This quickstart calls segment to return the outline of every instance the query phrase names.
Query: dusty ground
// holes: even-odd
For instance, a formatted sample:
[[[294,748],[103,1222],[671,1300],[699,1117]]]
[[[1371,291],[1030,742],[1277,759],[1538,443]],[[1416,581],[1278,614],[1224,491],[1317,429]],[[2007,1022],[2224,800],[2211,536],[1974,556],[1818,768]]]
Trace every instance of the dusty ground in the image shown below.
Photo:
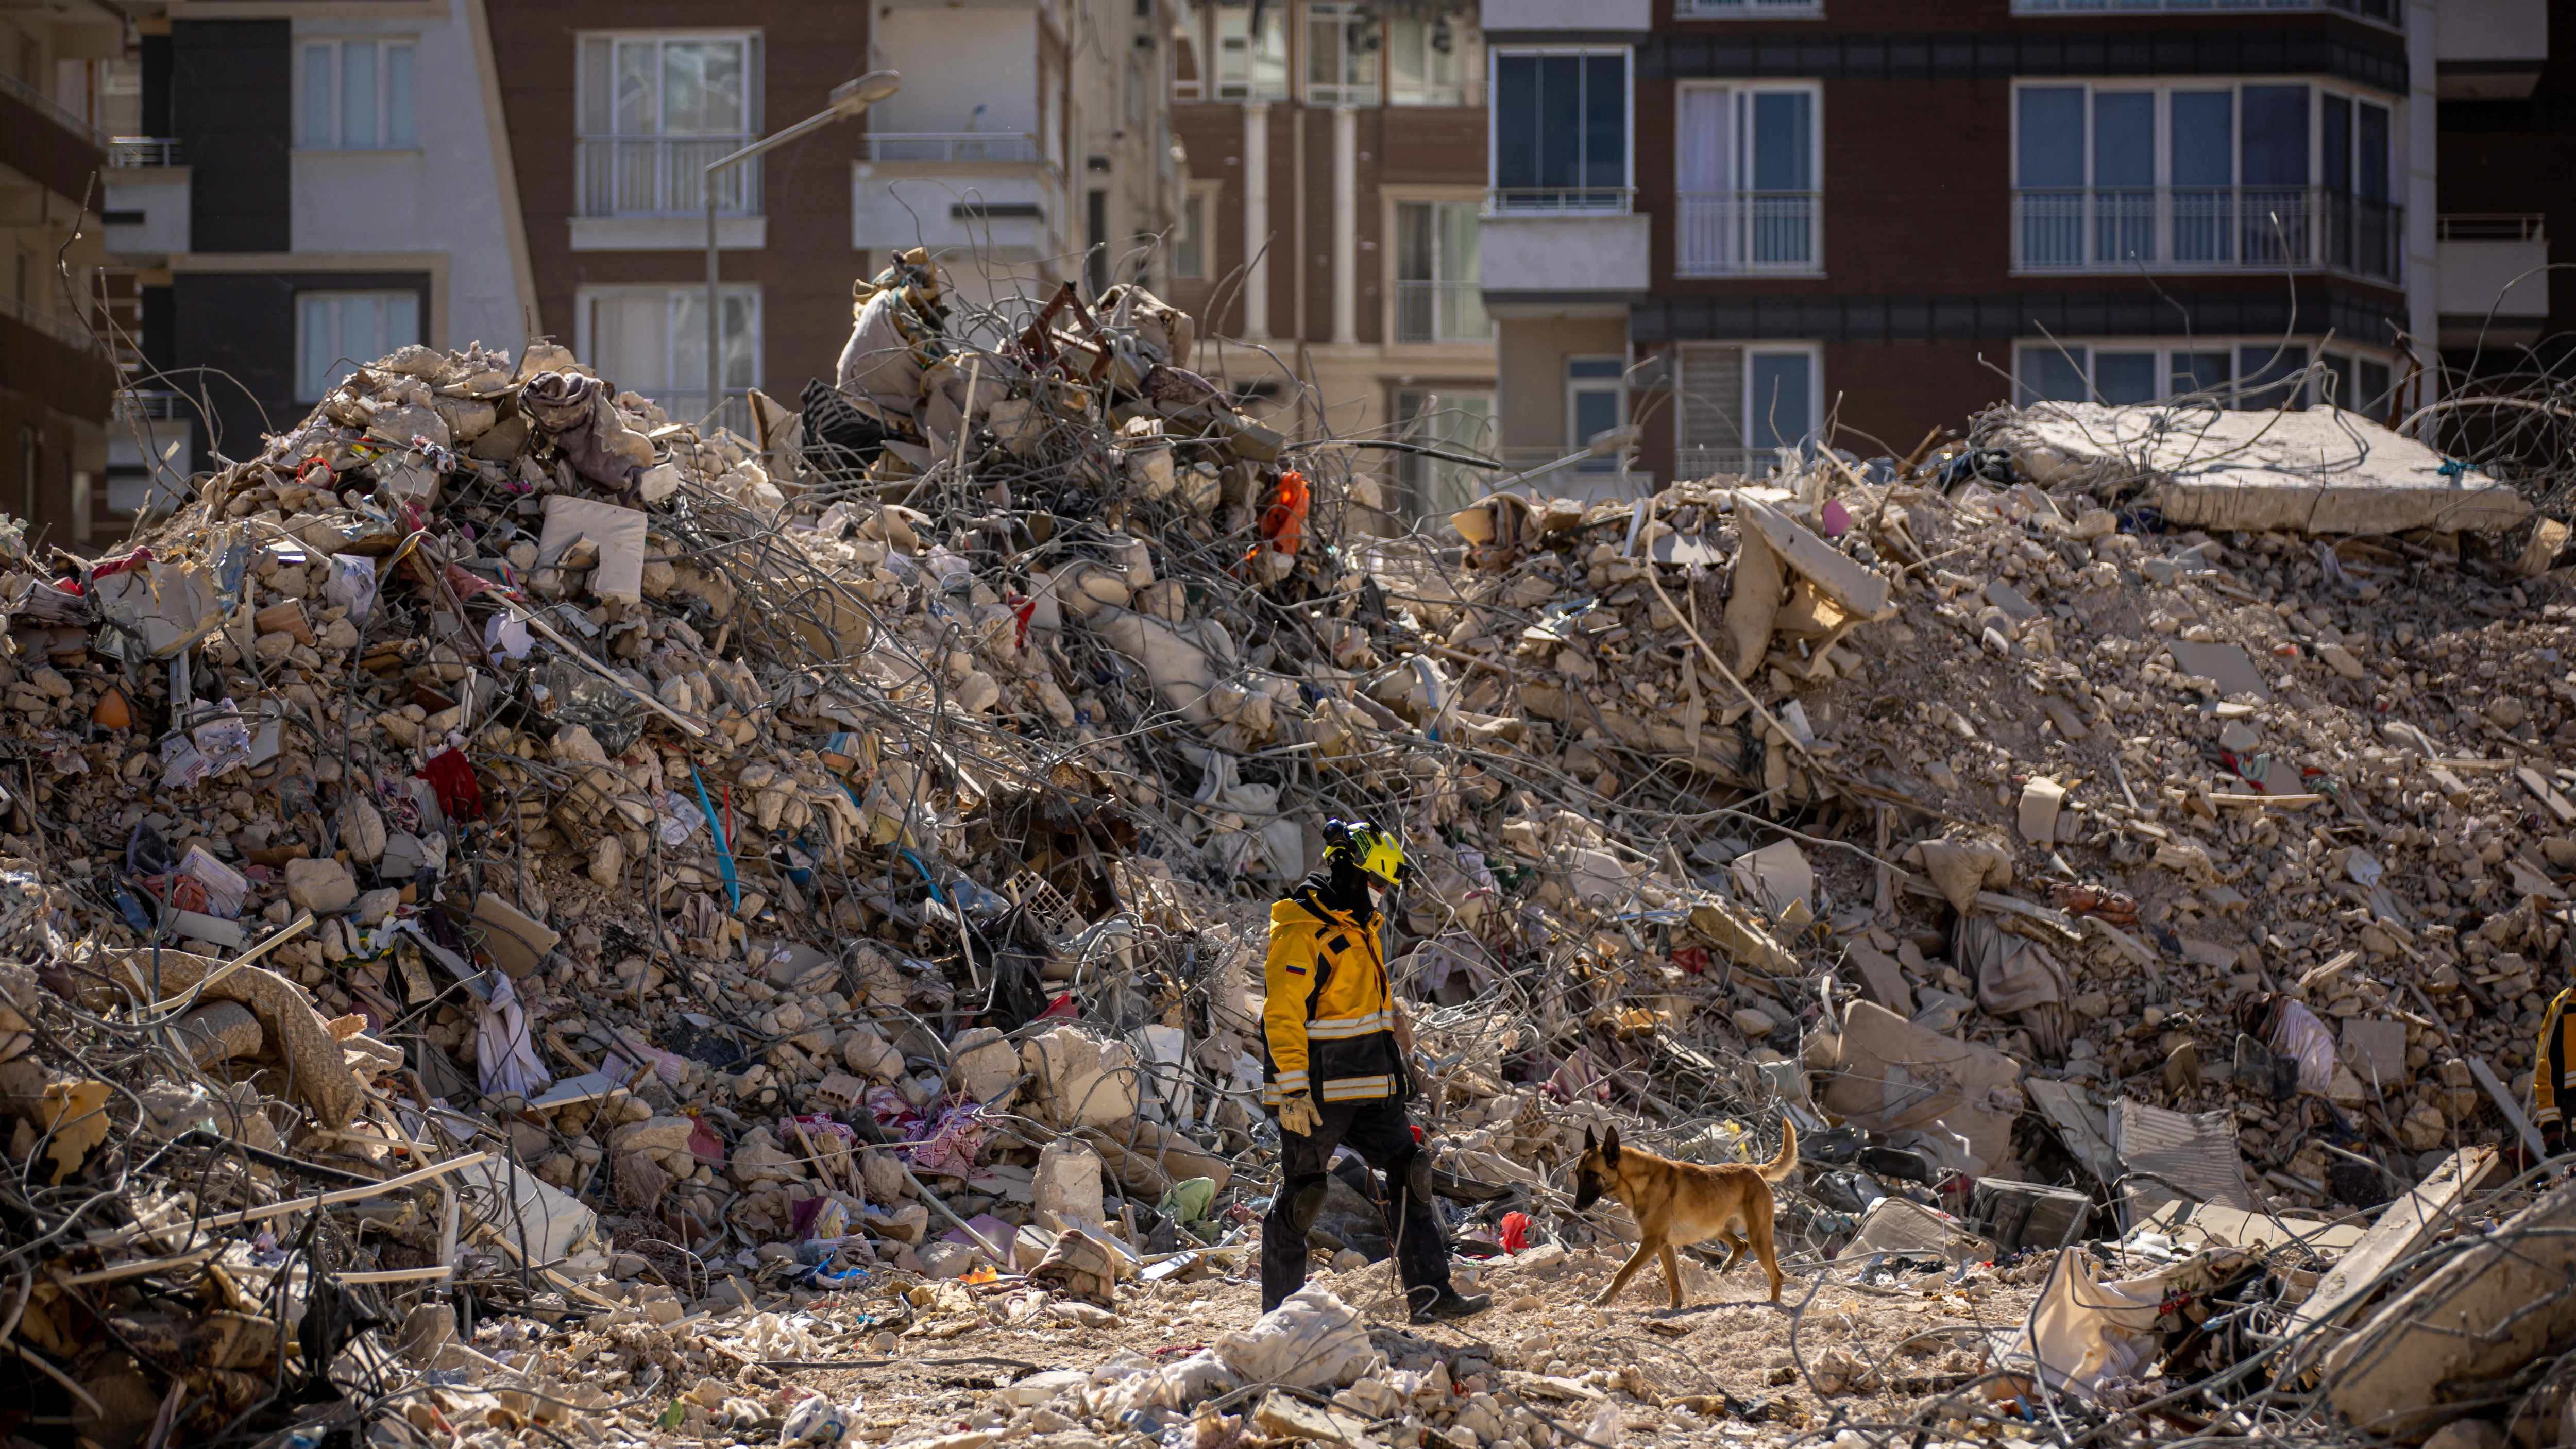
[[[1548,1272],[1497,1263],[1480,1276],[1496,1308],[1464,1324],[1408,1328],[1397,1315],[1385,1264],[1341,1275],[1318,1266],[1316,1279],[1367,1314],[1375,1342],[1397,1368],[1427,1369],[1441,1361],[1464,1391],[1488,1391],[1559,1426],[1560,1442],[1583,1432],[1604,1401],[1617,1405],[1625,1442],[1780,1442],[1805,1429],[1902,1419],[1981,1370],[1985,1345],[2009,1342],[2034,1291],[1979,1268],[1962,1289],[1938,1274],[1855,1288],[1846,1266],[1815,1290],[1793,1263],[1780,1308],[1764,1302],[1762,1274],[1749,1263],[1723,1278],[1690,1264],[1687,1308],[1668,1312],[1659,1268],[1648,1268],[1610,1308],[1589,1306],[1620,1260],[1580,1249]],[[882,1292],[815,1298],[800,1308],[776,1297],[757,1301],[817,1344],[813,1357],[853,1367],[738,1369],[724,1386],[699,1378],[683,1423],[665,1422],[678,1441],[773,1443],[775,1416],[810,1390],[859,1407],[858,1433],[895,1444],[981,1431],[1073,1449],[1088,1441],[1136,1443],[1129,1428],[1082,1420],[1069,1400],[1039,1410],[1010,1403],[1004,1385],[1042,1370],[1089,1370],[1130,1352],[1168,1363],[1257,1317],[1258,1281],[1210,1275],[1192,1283],[1122,1286],[1116,1322],[1096,1328],[1048,1322],[1043,1308],[1016,1324],[995,1323],[1025,1291],[1014,1279],[979,1286],[939,1285],[910,1322]],[[645,1361],[625,1348],[599,1354],[633,1328],[583,1329],[546,1343],[548,1360],[577,1363],[612,1400],[621,1394],[616,1363]],[[748,1347],[759,1333],[752,1310],[737,1309],[691,1325],[704,1341]],[[607,1415],[637,1428],[693,1382],[687,1367],[630,1411]],[[768,1410],[769,1428],[743,1421],[753,1403]],[[1845,1380],[1876,1368],[1884,1375],[1856,1388]],[[961,1290],[972,1294],[984,1314],[962,1313]]]

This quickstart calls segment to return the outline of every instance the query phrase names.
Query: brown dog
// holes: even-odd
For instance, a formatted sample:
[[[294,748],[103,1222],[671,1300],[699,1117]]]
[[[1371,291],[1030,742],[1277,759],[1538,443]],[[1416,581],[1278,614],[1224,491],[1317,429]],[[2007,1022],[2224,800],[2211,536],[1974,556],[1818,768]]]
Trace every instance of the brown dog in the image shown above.
[[[1621,1145],[1615,1125],[1598,1144],[1587,1126],[1584,1151],[1576,1165],[1575,1210],[1582,1211],[1607,1194],[1628,1208],[1642,1233],[1639,1247],[1593,1304],[1609,1304],[1653,1255],[1660,1255],[1674,1310],[1685,1305],[1674,1247],[1719,1238],[1731,1249],[1721,1274],[1735,1267],[1750,1246],[1768,1277],[1771,1303],[1778,1304],[1783,1282],[1773,1238],[1774,1202],[1770,1184],[1784,1179],[1798,1167],[1796,1127],[1784,1118],[1782,1146],[1772,1162],[1758,1166],[1740,1164],[1698,1165],[1678,1162]]]

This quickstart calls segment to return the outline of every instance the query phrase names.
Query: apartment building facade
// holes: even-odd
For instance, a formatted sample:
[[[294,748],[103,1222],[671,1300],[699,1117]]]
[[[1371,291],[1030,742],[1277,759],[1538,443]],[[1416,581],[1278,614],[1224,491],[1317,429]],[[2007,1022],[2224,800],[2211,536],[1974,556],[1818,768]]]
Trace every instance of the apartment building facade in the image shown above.
[[[98,86],[98,66],[124,53],[122,17],[98,4],[0,4],[0,510],[29,523],[31,539],[75,546],[91,537],[107,474],[116,370],[105,332],[104,280],[108,260],[100,238],[99,176],[106,168],[108,145],[102,120],[112,118],[113,102]]]
[[[135,280],[140,362],[123,404],[144,444],[114,479],[120,515],[183,483],[186,474],[258,453],[264,434],[290,427],[349,369],[406,343],[518,349],[534,310],[526,250],[508,196],[511,160],[492,78],[491,36],[483,0],[387,0],[358,6],[309,0],[137,3],[125,74],[138,94],[130,132],[114,140],[107,178],[106,245]]]
[[[2443,85],[2503,83],[2535,59],[2536,0],[2102,0],[1485,0],[1495,117],[1483,255],[1485,301],[1499,328],[1501,443],[1512,457],[1562,455],[1603,430],[1635,424],[1636,449],[1554,475],[1560,491],[1623,493],[1666,477],[1764,469],[1775,451],[1833,423],[1841,447],[1902,456],[1925,434],[2001,399],[2096,397],[2121,403],[2195,392],[2228,407],[2328,401],[2385,412],[2443,333],[2436,104]]]
[[[512,349],[549,337],[613,380],[690,419],[713,412],[746,431],[749,388],[795,395],[809,377],[829,378],[849,328],[852,280],[881,270],[890,251],[927,244],[944,260],[966,303],[1044,294],[1126,235],[1167,230],[1181,193],[1158,47],[1160,17],[1130,0],[850,5],[576,0],[546,7],[459,0],[141,0],[120,71],[138,95],[130,130],[108,148],[105,243],[135,278],[143,380],[125,403],[179,447],[163,479],[256,451],[261,433],[292,424],[352,365],[409,342]],[[880,109],[728,168],[714,182],[720,266],[715,367],[708,346],[705,165],[828,107],[832,88],[875,67],[902,70],[905,89]]]
[[[1480,261],[1486,175],[1487,75],[1480,18],[1468,0],[1249,0],[1201,5],[1170,16],[1173,125],[1188,154],[1187,197],[1169,245],[1172,298],[1228,341],[1201,349],[1201,365],[1308,435],[1397,437],[1486,449],[1495,438],[1493,327],[1485,311]],[[1394,510],[1438,514],[1466,498],[1478,477],[1421,457],[1361,454],[1353,464],[1386,483]]]

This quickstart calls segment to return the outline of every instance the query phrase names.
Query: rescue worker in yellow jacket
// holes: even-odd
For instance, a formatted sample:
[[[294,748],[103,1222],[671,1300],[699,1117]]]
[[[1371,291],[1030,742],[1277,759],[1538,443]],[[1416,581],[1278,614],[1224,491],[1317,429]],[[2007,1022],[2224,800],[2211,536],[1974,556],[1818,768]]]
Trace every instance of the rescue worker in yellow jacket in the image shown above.
[[[1386,1175],[1395,1257],[1415,1320],[1465,1318],[1488,1307],[1489,1297],[1460,1295],[1451,1284],[1448,1242],[1432,1202],[1430,1156],[1417,1145],[1404,1103],[1411,1094],[1409,1038],[1400,1006],[1391,998],[1377,895],[1407,879],[1403,848],[1394,831],[1364,822],[1329,823],[1324,867],[1273,904],[1265,976],[1265,1104],[1278,1115],[1283,1172],[1263,1227],[1263,1311],[1268,1312],[1305,1283],[1308,1237],[1328,1193],[1328,1165],[1339,1146]]]
[[[2576,1043],[2569,1040],[2576,1030],[2576,987],[2557,994],[2546,1010],[2535,1047],[2532,1084],[2535,1122],[2548,1155],[2557,1156],[2567,1151],[2565,1116],[2570,1096],[2576,1096],[2576,1077],[2570,1077],[2570,1066],[2576,1066]]]

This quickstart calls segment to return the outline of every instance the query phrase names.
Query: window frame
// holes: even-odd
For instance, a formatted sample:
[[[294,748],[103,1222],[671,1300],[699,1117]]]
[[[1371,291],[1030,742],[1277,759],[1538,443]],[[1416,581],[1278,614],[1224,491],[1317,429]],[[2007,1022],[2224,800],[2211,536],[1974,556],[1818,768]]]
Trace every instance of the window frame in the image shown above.
[[[2259,381],[2250,385],[2244,359],[2250,349],[2268,355],[2282,345],[2304,351],[2308,361],[2348,370],[2358,391],[2364,366],[2386,369],[2389,397],[2402,382],[2405,358],[2394,350],[2354,346],[2340,341],[2329,346],[2315,336],[2271,337],[2226,334],[2182,340],[2158,338],[2015,338],[2011,371],[2014,397],[2018,406],[2045,400],[2028,380],[2025,358],[2035,353],[2054,353],[2061,343],[2068,352],[2082,351],[2087,402],[2101,397],[2099,364],[2103,353],[2153,355],[2159,391],[2151,404],[2163,404],[2172,397],[2177,357],[2219,355],[2227,358],[2228,374],[2221,397],[2226,410],[2242,410],[2256,405],[2249,393],[2278,385]],[[2367,406],[2378,398],[2333,399],[2335,409],[2384,420],[2384,412],[2371,412]],[[2328,406],[2313,378],[2302,388],[2293,411]]]
[[[1176,217],[1169,272],[1173,280],[1204,283],[1212,279],[1218,211],[1224,183],[1217,181],[1191,181],[1185,186],[1182,205]],[[1189,245],[1197,254],[1194,268],[1184,271],[1182,246]],[[1194,207],[1199,214],[1194,228],[1190,214]]]
[[[1742,425],[1746,451],[1760,455],[1785,444],[1758,444],[1754,442],[1756,425],[1765,425],[1758,390],[1756,360],[1760,356],[1801,355],[1807,360],[1806,428],[1799,430],[1800,438],[1823,422],[1823,350],[1820,343],[1763,341],[1742,343]]]
[[[1636,58],[1634,46],[1490,45],[1486,46],[1486,96],[1490,114],[1502,111],[1501,65],[1506,59],[1564,57],[1585,58],[1614,55],[1620,58],[1623,96],[1620,121],[1623,162],[1615,201],[1597,204],[1582,202],[1552,206],[1513,207],[1504,201],[1499,174],[1500,128],[1490,120],[1485,128],[1488,144],[1487,169],[1488,215],[1517,211],[1554,212],[1569,214],[1625,214],[1633,209],[1637,167],[1636,102]],[[1596,192],[1615,188],[1583,186],[1551,187],[1541,185],[1529,191]]]
[[[703,381],[695,390],[670,379],[675,367],[681,330],[673,319],[677,303],[685,297],[704,302],[705,284],[641,283],[584,286],[576,290],[575,357],[595,369],[597,338],[594,334],[593,307],[602,300],[660,296],[664,304],[663,380],[648,389],[622,377],[612,379],[623,387],[660,402],[663,395],[697,393],[711,397],[719,391],[728,394],[738,390],[730,385],[710,389]],[[749,297],[750,378],[742,387],[752,389],[762,388],[765,344],[765,287],[757,282],[725,282],[719,288],[719,306],[736,297]],[[703,322],[689,330],[702,340]]]
[[[428,295],[423,288],[385,288],[316,286],[297,289],[293,294],[294,352],[294,387],[298,404],[318,403],[336,385],[360,367],[404,345],[425,341],[427,330]],[[395,341],[390,326],[381,328],[381,344],[363,357],[347,357],[348,371],[334,371],[314,388],[306,385],[322,370],[343,359],[338,350],[328,359],[314,357],[308,350],[307,306],[326,299],[337,306],[356,298],[371,298],[381,303],[398,297],[412,304],[412,337]],[[345,323],[335,310],[330,331],[335,338],[345,338]]]
[[[1404,286],[1409,282],[1458,285],[1472,289],[1481,282],[1483,192],[1469,189],[1413,187],[1382,192],[1381,234],[1388,242],[1381,250],[1386,311],[1382,333],[1390,345],[1409,348],[1485,344],[1495,336],[1493,318],[1486,314],[1482,331],[1442,335],[1439,325],[1438,292],[1434,293],[1432,337],[1408,338],[1403,335]],[[1423,205],[1432,209],[1433,277],[1426,279],[1404,277],[1403,207]],[[1445,245],[1440,213],[1443,208],[1463,208],[1478,230],[1477,265],[1475,276],[1454,276],[1454,261]]]
[[[1308,104],[1329,107],[1348,106],[1371,107],[1381,104],[1385,93],[1385,34],[1379,17],[1358,0],[1308,0],[1300,14],[1305,44],[1296,72],[1304,76],[1301,95]],[[1319,22],[1340,19],[1337,34],[1340,81],[1316,81],[1311,73],[1319,58],[1315,35]],[[1355,60],[1365,57],[1369,80],[1351,80]],[[1360,32],[1358,46],[1354,46],[1354,32]]]
[[[420,36],[412,33],[379,35],[328,33],[294,35],[295,79],[291,120],[294,151],[301,154],[352,154],[416,153],[424,150],[420,122]],[[377,70],[376,144],[352,147],[343,129],[346,48],[354,43],[374,46]],[[408,145],[393,145],[386,141],[394,111],[386,57],[396,50],[411,56],[411,89]],[[328,52],[329,145],[313,145],[313,70],[316,50]]]
[[[2201,183],[2174,182],[2170,103],[2175,93],[2226,90],[2232,95],[2230,170],[2230,188],[2264,185],[2244,181],[2244,92],[2248,87],[2301,86],[2308,90],[2307,187],[2325,187],[2323,104],[2328,95],[2355,105],[2373,106],[2388,114],[2390,122],[2388,197],[2393,201],[2404,164],[2394,110],[2399,98],[2322,76],[2292,75],[2240,77],[2227,76],[2140,78],[2016,77],[2011,88],[2008,147],[2011,190],[2138,189],[2129,187],[2104,188],[2096,176],[2095,98],[2103,93],[2153,95],[2154,189],[2203,189]],[[2071,89],[2083,92],[2083,132],[2079,144],[2085,165],[2081,187],[2034,187],[2022,179],[2023,94],[2034,91]],[[2357,175],[2359,123],[2356,110],[2351,174]],[[2348,184],[2340,189],[2363,195],[2358,187]]]
[[[1614,414],[1609,429],[1624,427],[1628,422],[1629,408],[1627,370],[1629,359],[1619,354],[1568,354],[1562,360],[1563,406],[1562,426],[1569,454],[1588,448],[1589,436],[1583,435],[1578,420],[1578,396],[1587,393],[1607,392],[1614,400]],[[1616,454],[1603,458],[1586,458],[1572,465],[1577,473],[1619,472],[1626,464],[1623,456]],[[1614,370],[1608,374],[1584,376],[1577,373],[1578,365],[1608,363]]]
[[[1674,256],[1675,276],[1689,278],[1755,275],[1817,277],[1826,275],[1823,236],[1825,173],[1825,88],[1820,80],[1802,80],[1692,80],[1676,84],[1673,111]],[[1798,94],[1807,97],[1809,185],[1802,190],[1765,190],[1748,185],[1755,128],[1751,123],[1753,101],[1764,94]],[[1726,98],[1729,113],[1726,167],[1731,185],[1715,192],[1686,187],[1689,150],[1689,93],[1715,92]],[[1740,223],[1748,232],[1761,224],[1758,216],[1736,216],[1738,208],[1762,211],[1757,197],[1809,197],[1804,223],[1810,254],[1804,262],[1767,262],[1742,254],[1753,250],[1750,238],[1733,235]],[[1691,197],[1721,197],[1713,224],[1727,228],[1718,250],[1737,253],[1703,265],[1688,264],[1691,249],[1684,234],[1704,221],[1695,217]]]
[[[1442,434],[1427,439],[1432,446],[1460,446],[1491,454],[1498,424],[1494,413],[1498,405],[1496,385],[1489,380],[1450,386],[1406,382],[1389,389],[1389,434],[1405,441],[1426,442],[1415,424],[1427,411],[1435,417],[1462,396],[1482,400],[1484,409],[1477,439],[1462,440]],[[1391,454],[1393,479],[1414,516],[1436,525],[1448,516],[1436,497],[1426,501],[1425,493],[1435,493],[1452,478],[1467,478],[1472,485],[1466,493],[1470,500],[1484,473],[1415,454]]]
[[[1217,102],[1257,103],[1285,101],[1291,96],[1296,73],[1293,40],[1289,23],[1289,6],[1283,1],[1264,5],[1263,37],[1250,32],[1251,4],[1208,4],[1206,30],[1210,41],[1202,71],[1203,95]],[[1226,18],[1239,14],[1245,22],[1244,72],[1240,81],[1228,80],[1226,68]],[[1258,44],[1275,22],[1277,29],[1276,82],[1264,82],[1260,72],[1263,53]]]
[[[1483,91],[1485,41],[1478,14],[1472,10],[1441,11],[1428,20],[1418,15],[1389,15],[1383,20],[1381,78],[1387,105],[1411,107],[1453,107],[1482,105]],[[1429,57],[1437,52],[1431,41],[1439,23],[1451,23],[1462,38],[1456,43],[1458,80],[1440,84],[1425,79],[1416,92],[1399,85],[1396,74],[1396,28],[1401,25],[1421,27],[1426,78],[1431,67]]]
[[[765,34],[760,28],[678,28],[590,29],[575,32],[575,135],[578,140],[688,140],[730,136],[755,137],[763,128]],[[742,46],[742,96],[736,131],[673,133],[664,127],[665,94],[657,58],[654,130],[632,132],[619,129],[616,101],[617,53],[620,45],[649,41],[658,48],[674,42],[739,42]],[[609,47],[607,129],[594,132],[585,122],[590,110],[592,80],[587,62],[589,44],[604,41]]]

